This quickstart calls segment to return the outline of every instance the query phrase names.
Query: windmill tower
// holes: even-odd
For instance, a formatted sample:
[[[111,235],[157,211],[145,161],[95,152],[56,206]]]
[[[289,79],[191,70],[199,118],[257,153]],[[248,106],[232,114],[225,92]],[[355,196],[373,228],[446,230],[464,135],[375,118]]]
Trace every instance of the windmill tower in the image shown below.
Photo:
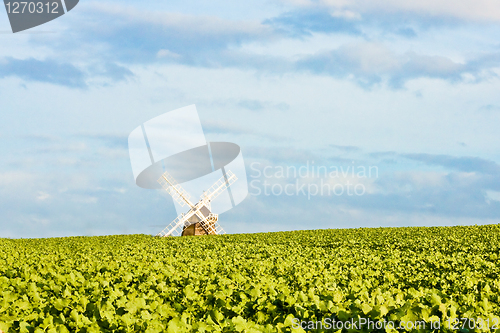
[[[172,197],[181,207],[188,206],[190,210],[186,213],[182,213],[165,228],[155,236],[164,237],[178,235],[186,236],[191,235],[206,235],[223,234],[225,233],[218,223],[218,214],[212,213],[211,206],[211,201],[226,190],[231,185],[238,179],[229,169],[226,174],[216,182],[206,191],[203,194],[199,201],[194,205],[190,200],[190,196],[175,180],[168,172],[164,172],[158,180],[160,184]]]

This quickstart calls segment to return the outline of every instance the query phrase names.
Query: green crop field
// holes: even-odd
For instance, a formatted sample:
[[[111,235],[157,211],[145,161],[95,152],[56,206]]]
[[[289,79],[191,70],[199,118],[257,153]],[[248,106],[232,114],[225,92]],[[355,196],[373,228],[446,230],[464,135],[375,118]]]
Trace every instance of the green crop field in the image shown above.
[[[143,235],[38,239],[0,239],[0,329],[6,332],[289,332],[318,331],[394,332],[398,331],[449,332],[495,331],[500,315],[500,225],[462,227],[343,229],[195,237],[159,238]]]

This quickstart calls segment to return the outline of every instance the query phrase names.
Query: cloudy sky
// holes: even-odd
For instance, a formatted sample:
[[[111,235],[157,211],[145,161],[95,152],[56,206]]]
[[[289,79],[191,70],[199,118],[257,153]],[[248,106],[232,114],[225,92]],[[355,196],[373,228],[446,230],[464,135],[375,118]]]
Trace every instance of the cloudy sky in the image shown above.
[[[47,24],[12,35],[6,12],[0,9],[0,237],[42,237],[140,233],[155,234],[177,216],[172,201],[159,191],[142,189],[135,185],[128,154],[127,135],[143,122],[171,110],[195,103],[208,140],[239,143],[246,162],[250,193],[246,200],[234,209],[220,216],[220,224],[230,233],[353,227],[459,225],[500,223],[500,38],[500,4],[495,0],[370,0],[340,0],[168,1],[103,0],[98,2],[83,0],[71,12]],[[329,173],[314,173],[314,166]],[[291,170],[308,170],[296,176]]]

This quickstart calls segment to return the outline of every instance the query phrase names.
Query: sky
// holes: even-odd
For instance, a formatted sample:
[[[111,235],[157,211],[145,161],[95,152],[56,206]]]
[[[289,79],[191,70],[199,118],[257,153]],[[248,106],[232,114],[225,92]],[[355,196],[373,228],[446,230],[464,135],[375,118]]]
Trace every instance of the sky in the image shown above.
[[[159,190],[142,189],[135,184],[128,152],[127,136],[137,126],[168,111],[195,104],[208,140],[238,143],[246,163],[249,195],[243,202],[218,218],[227,233],[247,233],[310,229],[376,227],[500,224],[500,144],[498,129],[500,122],[500,4],[495,0],[407,0],[257,0],[248,2],[222,1],[81,1],[72,11],[55,20],[23,32],[12,34],[6,12],[0,11],[0,237],[19,238],[123,234],[155,234],[177,217],[172,199]]]

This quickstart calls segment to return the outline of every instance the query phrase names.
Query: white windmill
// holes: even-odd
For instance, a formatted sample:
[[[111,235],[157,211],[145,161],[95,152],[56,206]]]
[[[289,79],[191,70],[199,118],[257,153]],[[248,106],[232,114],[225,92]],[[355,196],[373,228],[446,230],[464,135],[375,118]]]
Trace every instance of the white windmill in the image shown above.
[[[158,181],[165,190],[179,203],[181,207],[189,206],[189,211],[180,215],[165,228],[155,236],[165,237],[169,236],[206,235],[223,234],[225,233],[218,223],[218,214],[213,214],[211,210],[211,202],[238,179],[229,169],[214,185],[204,192],[200,200],[194,205],[190,200],[190,196],[174,179],[168,172],[164,172]]]

